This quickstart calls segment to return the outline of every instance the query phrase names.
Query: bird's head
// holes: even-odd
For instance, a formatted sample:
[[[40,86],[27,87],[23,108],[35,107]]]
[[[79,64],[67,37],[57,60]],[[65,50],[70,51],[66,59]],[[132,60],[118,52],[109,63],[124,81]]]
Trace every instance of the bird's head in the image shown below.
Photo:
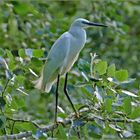
[[[75,20],[72,24],[72,26],[83,27],[84,28],[92,26],[96,26],[107,27],[106,25],[98,23],[88,21],[88,20],[81,18],[79,18]]]

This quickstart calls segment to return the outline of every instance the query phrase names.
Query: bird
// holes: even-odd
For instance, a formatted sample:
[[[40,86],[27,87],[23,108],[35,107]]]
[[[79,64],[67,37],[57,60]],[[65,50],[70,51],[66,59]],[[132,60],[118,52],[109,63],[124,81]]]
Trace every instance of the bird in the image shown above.
[[[68,94],[67,86],[68,74],[68,73],[78,58],[79,54],[85,45],[87,36],[86,33],[85,29],[88,27],[93,26],[107,27],[107,25],[102,24],[89,21],[89,20],[82,18],[77,18],[77,19],[73,21],[68,31],[64,32],[55,42],[52,46],[50,50],[46,59],[46,61],[41,73],[41,75],[34,83],[36,88],[40,90],[44,90],[45,92],[49,93],[51,89],[53,84],[56,83],[56,88],[55,93],[56,97],[55,102],[55,122],[57,122],[57,116],[58,96],[58,89],[61,75],[65,75],[64,90],[64,92],[72,107],[77,117],[78,116],[79,116],[77,111],[72,102]]]

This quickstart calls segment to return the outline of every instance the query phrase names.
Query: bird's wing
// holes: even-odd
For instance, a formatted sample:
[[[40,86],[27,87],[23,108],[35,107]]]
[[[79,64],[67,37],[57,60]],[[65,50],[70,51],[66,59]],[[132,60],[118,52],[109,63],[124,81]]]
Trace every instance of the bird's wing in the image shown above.
[[[52,79],[52,82],[56,79],[59,73],[60,69],[64,63],[64,62],[66,59],[66,57],[69,51],[70,43],[70,37],[71,35],[67,32],[63,34],[56,40],[56,41],[52,47],[48,55],[47,60],[44,67],[43,72],[43,80],[44,86],[48,83],[46,82],[51,82]]]

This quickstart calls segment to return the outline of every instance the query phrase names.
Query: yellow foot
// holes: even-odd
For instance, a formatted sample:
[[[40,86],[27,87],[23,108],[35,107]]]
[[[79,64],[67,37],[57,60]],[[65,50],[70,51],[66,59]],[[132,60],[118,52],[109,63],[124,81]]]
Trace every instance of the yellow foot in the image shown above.
[[[61,119],[57,120],[55,120],[54,124],[58,126],[58,125],[62,124],[63,126],[63,120]]]
[[[77,118],[80,118],[80,113],[79,112],[75,112],[77,113],[75,114]]]

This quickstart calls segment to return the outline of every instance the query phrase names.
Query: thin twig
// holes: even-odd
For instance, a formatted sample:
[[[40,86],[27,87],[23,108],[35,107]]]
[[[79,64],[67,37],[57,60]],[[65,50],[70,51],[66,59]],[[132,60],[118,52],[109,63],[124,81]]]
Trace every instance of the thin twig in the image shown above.
[[[16,119],[11,118],[7,117],[7,120],[10,120],[14,122],[21,122],[30,123],[34,125],[35,127],[40,128],[40,127],[36,122],[28,120]]]
[[[10,80],[11,79],[8,79],[4,88],[2,92],[2,97],[3,97],[7,87]]]
[[[76,128],[74,128],[75,131],[77,135],[78,139],[82,139],[81,138],[80,132],[77,126]]]
[[[12,125],[11,132],[12,135],[13,133],[15,123],[15,120]]]
[[[0,139],[5,139],[3,140],[12,139],[19,139],[26,138],[32,136],[32,131],[27,131],[25,132],[21,132],[17,134],[7,135],[0,136]]]

